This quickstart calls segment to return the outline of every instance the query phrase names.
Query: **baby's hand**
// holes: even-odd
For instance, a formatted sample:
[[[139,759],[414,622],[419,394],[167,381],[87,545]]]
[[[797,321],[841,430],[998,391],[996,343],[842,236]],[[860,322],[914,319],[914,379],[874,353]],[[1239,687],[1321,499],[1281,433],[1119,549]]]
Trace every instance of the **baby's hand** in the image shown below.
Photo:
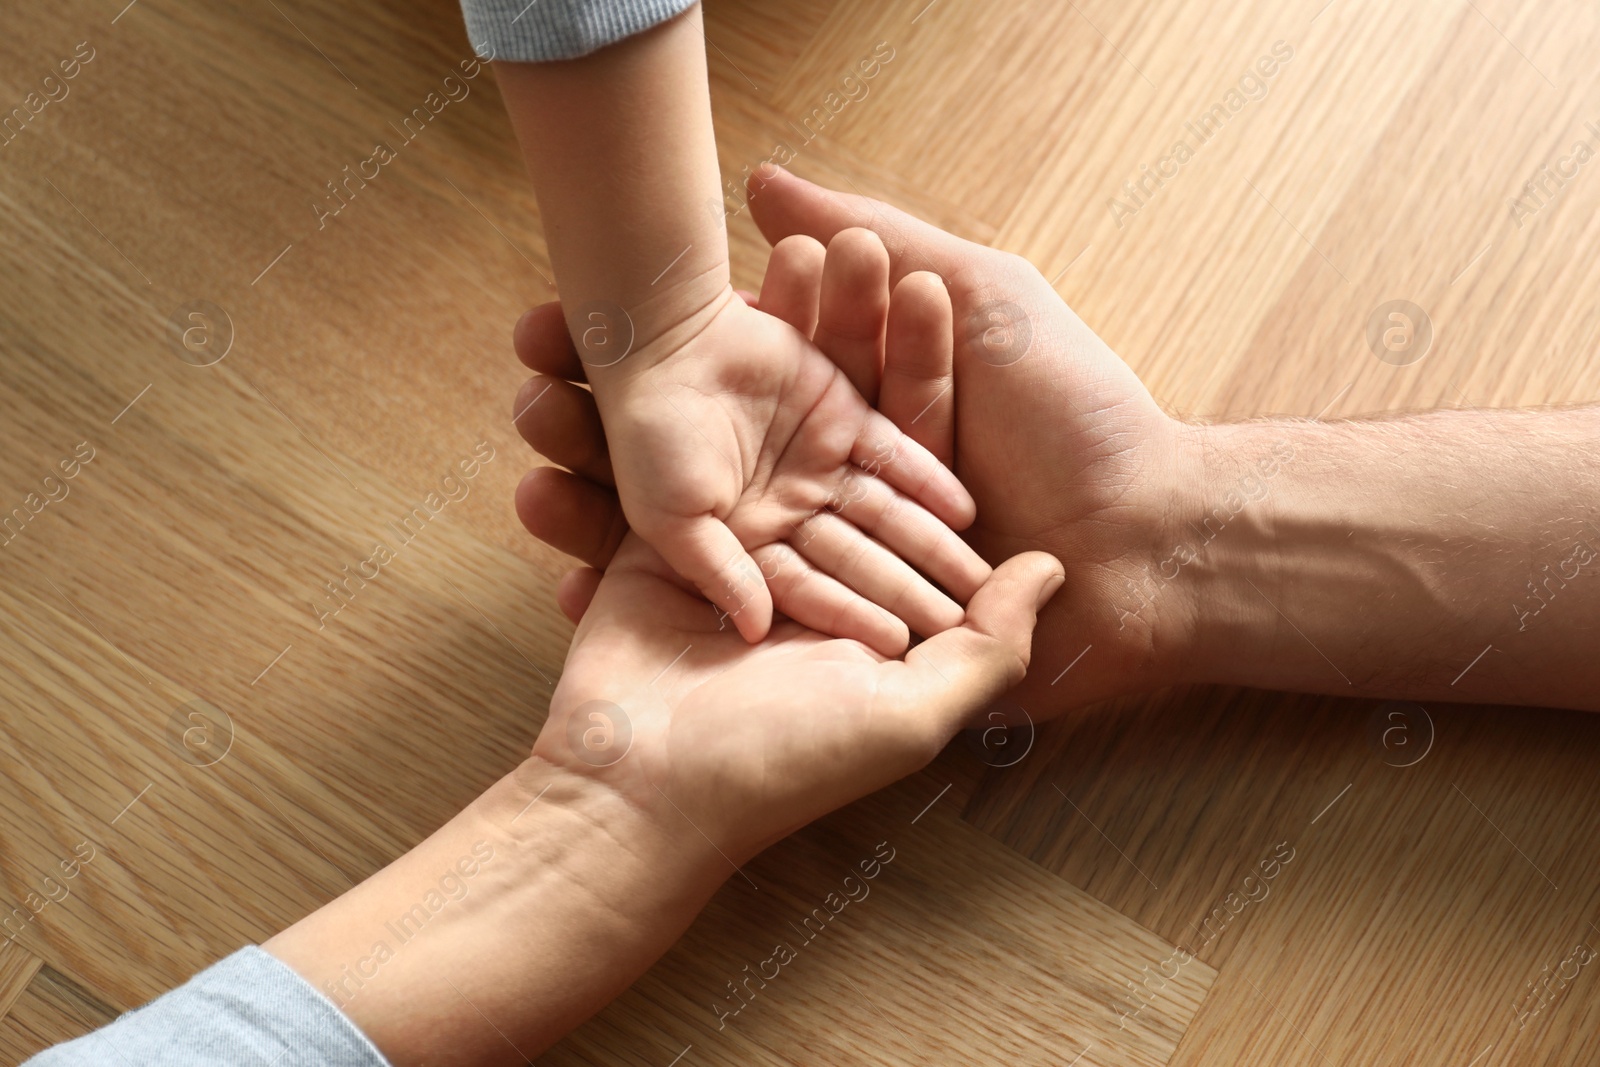
[[[609,461],[570,456],[580,472],[613,478],[630,525],[729,617],[749,641],[765,637],[774,609],[821,632],[860,640],[887,656],[903,651],[912,630],[927,636],[961,623],[964,604],[991,570],[952,530],[972,522],[973,501],[941,461],[870,406],[836,365],[793,324],[748,306],[731,293],[703,329],[664,358],[610,368],[600,410],[608,429]],[[887,255],[875,238],[861,230],[817,271],[820,245],[808,250],[821,306],[817,337],[845,367],[881,365],[889,297]],[[595,409],[591,395],[563,381],[534,380],[518,400],[523,432],[542,452],[569,459],[554,437]],[[535,308],[518,327],[518,352],[549,344],[552,329],[560,327],[559,308]]]

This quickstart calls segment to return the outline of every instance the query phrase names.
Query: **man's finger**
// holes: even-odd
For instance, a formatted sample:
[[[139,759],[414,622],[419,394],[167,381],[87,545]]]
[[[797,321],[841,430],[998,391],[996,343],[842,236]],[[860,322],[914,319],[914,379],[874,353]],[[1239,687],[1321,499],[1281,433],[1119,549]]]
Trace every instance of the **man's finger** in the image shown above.
[[[823,272],[815,344],[838,366],[869,405],[877,405],[885,332],[889,309],[889,259],[881,240],[871,230],[852,228],[840,232],[828,244]]]
[[[948,467],[954,467],[955,421],[955,399],[953,389],[953,318],[949,293],[939,276],[930,272],[915,272],[904,277],[895,287],[890,307],[882,381],[877,405],[881,413]]]
[[[539,373],[574,382],[587,381],[584,369],[568,330],[560,302],[550,302],[533,308],[523,314],[514,328],[513,343],[516,353],[525,366]]]
[[[858,195],[837,193],[805,180],[774,164],[753,173],[747,184],[753,218],[770,244],[794,234],[806,234],[825,245],[843,230],[853,227],[869,228],[879,236],[891,256],[891,279],[896,282],[911,271],[930,270],[947,277],[965,264],[975,246],[892,207]]]
[[[537,452],[548,460],[595,482],[610,486],[615,485],[605,434],[593,395],[579,386],[552,377],[534,377],[520,389],[515,401],[514,422],[523,439]]]
[[[784,239],[774,245],[763,281],[758,307],[762,311],[786,322],[809,339],[815,334],[826,251],[822,244],[805,235],[796,235]]]
[[[515,510],[526,529],[538,539],[592,567],[603,568],[609,564],[627,530],[627,524],[615,492],[555,467],[540,467],[527,473],[514,492]]]

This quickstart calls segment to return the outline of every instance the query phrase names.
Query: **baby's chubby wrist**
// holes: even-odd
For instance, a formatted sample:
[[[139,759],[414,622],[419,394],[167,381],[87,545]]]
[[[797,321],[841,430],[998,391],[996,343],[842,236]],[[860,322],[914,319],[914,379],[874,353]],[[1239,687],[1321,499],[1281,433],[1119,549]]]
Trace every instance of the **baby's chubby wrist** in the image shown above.
[[[588,378],[598,396],[620,381],[625,381],[691,347],[703,335],[736,304],[741,303],[731,287],[725,263],[706,264],[673,282],[662,281],[659,287],[627,301],[602,298],[579,301],[562,300],[568,328]]]

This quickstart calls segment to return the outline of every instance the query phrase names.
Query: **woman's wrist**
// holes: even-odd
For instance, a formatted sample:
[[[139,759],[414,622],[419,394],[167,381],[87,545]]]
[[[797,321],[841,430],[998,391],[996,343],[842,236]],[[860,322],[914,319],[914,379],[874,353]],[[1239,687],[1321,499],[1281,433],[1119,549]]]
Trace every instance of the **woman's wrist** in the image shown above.
[[[625,799],[598,780],[530,758],[420,845],[355,888],[275,937],[264,946],[331,998],[395,1064],[514,1062],[536,1054],[617,995],[673,942],[731,871],[698,836]]]

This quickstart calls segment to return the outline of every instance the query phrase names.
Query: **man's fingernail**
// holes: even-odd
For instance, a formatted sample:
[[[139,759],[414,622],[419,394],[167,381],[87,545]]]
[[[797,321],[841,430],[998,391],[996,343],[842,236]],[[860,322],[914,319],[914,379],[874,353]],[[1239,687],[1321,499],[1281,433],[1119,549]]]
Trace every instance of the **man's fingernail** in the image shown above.
[[[1058,574],[1051,577],[1043,586],[1036,604],[1036,610],[1042,609],[1065,583],[1065,574]]]

